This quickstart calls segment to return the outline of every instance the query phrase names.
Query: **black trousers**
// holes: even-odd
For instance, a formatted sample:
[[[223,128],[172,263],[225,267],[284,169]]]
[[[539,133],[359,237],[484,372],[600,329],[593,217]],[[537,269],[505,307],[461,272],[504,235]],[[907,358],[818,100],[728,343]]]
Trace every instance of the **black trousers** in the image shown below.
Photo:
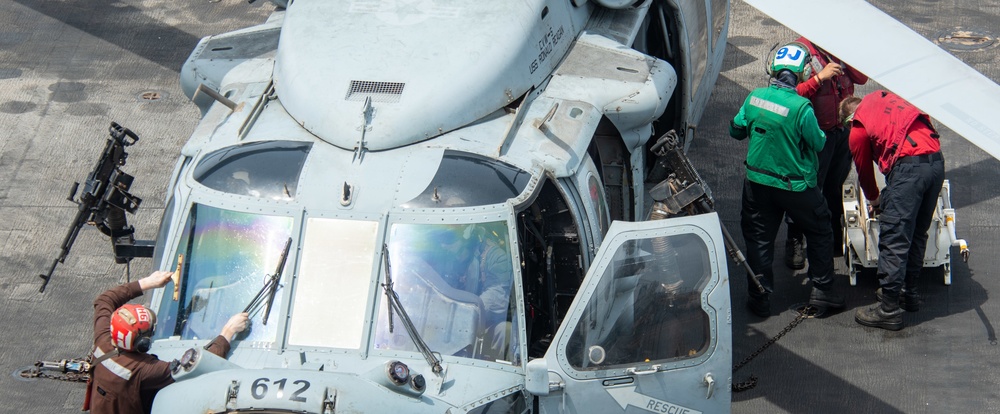
[[[880,228],[879,241],[879,256],[877,272],[883,292],[897,296],[905,285],[909,291],[915,291],[917,280],[922,269],[926,246],[928,238],[927,232],[931,223],[944,178],[944,159],[938,152],[930,157],[905,157],[896,162],[886,179],[886,187],[881,191],[880,200],[882,211],[878,218]]]
[[[773,292],[773,278],[774,240],[784,215],[787,214],[801,229],[807,241],[808,274],[814,286],[823,290],[829,289],[833,281],[832,231],[829,225],[830,214],[826,201],[817,187],[810,188],[802,192],[794,192],[763,185],[745,179],[742,198],[741,226],[746,245],[748,263],[753,270],[763,275],[760,281],[768,293]],[[760,294],[748,275],[748,290],[753,297]]]
[[[828,130],[824,130],[826,137],[826,142],[822,151],[818,153],[819,163],[817,178],[817,185],[821,190],[831,214],[830,225],[833,237],[832,245],[835,253],[840,252],[843,244],[843,227],[842,223],[843,211],[842,187],[851,170],[853,161],[849,147],[849,130],[838,126]],[[788,226],[787,239],[802,240],[802,231],[789,216],[785,218]]]

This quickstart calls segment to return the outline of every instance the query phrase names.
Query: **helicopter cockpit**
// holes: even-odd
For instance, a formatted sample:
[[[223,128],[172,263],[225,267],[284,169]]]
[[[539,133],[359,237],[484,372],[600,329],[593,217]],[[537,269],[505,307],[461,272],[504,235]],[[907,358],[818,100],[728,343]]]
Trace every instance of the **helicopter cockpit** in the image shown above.
[[[291,236],[293,217],[232,210],[195,202],[189,208],[178,246],[174,266],[178,260],[183,260],[184,283],[179,288],[179,301],[162,301],[157,312],[161,317],[154,338],[174,337],[184,340],[210,339],[214,337],[230,315],[237,312],[249,303],[259,289],[260,277],[275,268],[285,241]],[[204,156],[192,171],[194,180],[210,189],[234,195],[289,202],[295,197],[300,172],[311,147],[310,143],[281,141],[260,141],[216,150]],[[278,332],[274,323],[266,327],[259,319],[240,336],[240,340],[267,343],[274,342]],[[281,297],[277,294],[273,304],[280,307]]]
[[[412,338],[393,317],[378,285],[385,283],[381,245],[385,243],[394,288],[421,338],[438,355],[520,365],[521,351],[514,284],[516,259],[511,238],[514,216],[503,203],[525,191],[532,174],[512,166],[474,154],[447,150],[439,157],[439,169],[423,190],[386,221],[330,217],[308,217],[302,222],[295,206],[308,210],[315,202],[297,188],[312,145],[306,142],[280,141],[256,141],[209,151],[193,164],[188,207],[168,201],[167,216],[176,208],[186,209],[172,265],[182,262],[182,281],[177,302],[163,296],[156,307],[161,319],[154,339],[203,340],[213,339],[230,316],[248,305],[279,262],[286,239],[298,240],[287,259],[282,279],[268,314],[271,323],[263,324],[262,309],[253,310],[250,328],[235,339],[259,348],[343,349],[376,352],[417,351]],[[472,208],[495,213],[440,223],[412,222],[404,212],[429,209],[440,212]],[[264,199],[293,208],[263,211],[245,208],[247,198]],[[370,317],[372,302],[378,306]]]

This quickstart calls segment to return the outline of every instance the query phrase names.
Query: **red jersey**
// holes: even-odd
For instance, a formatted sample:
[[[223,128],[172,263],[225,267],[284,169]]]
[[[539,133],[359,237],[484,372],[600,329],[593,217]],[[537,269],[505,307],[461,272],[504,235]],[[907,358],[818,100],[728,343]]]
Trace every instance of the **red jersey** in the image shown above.
[[[857,171],[860,184],[867,198],[873,200],[878,197],[879,191],[875,182],[873,163],[878,163],[880,171],[887,175],[900,157],[935,153],[940,151],[940,143],[928,115],[897,95],[890,92],[879,90],[866,95],[858,105],[852,122],[849,143]]]
[[[796,90],[799,95],[808,98],[812,103],[820,128],[825,131],[832,129],[840,124],[838,110],[840,102],[847,97],[854,95],[854,84],[863,85],[868,81],[868,77],[850,66],[844,63],[834,56],[827,53],[814,45],[804,37],[800,37],[797,41],[808,47],[813,59],[812,63],[815,74],[829,63],[837,63],[841,65],[843,71],[843,75],[838,75],[820,84],[814,76],[798,84]]]

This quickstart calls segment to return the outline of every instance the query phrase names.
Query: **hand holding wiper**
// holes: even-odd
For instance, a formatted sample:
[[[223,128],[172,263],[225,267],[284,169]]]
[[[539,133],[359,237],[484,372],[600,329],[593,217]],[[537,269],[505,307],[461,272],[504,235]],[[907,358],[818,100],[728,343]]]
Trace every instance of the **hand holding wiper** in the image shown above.
[[[292,238],[289,237],[280,256],[278,265],[276,271],[270,276],[265,284],[243,311],[251,316],[257,312],[262,304],[266,305],[262,321],[262,325],[266,325],[283,271],[288,256]]]
[[[386,283],[382,284],[387,299],[387,303],[389,320],[389,331],[392,332],[393,326],[392,317],[393,311],[398,313],[406,331],[415,345],[422,354],[434,373],[440,375],[444,371],[441,362],[425,342],[423,341],[401,303],[399,298],[393,288],[389,263],[389,252],[387,247],[384,243],[382,250],[385,264],[385,268]]]

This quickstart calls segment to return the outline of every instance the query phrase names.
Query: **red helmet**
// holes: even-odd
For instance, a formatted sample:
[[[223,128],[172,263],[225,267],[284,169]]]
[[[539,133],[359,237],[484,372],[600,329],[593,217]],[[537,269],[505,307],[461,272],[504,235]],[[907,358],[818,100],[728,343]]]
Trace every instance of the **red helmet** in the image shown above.
[[[141,305],[127,304],[120,307],[112,314],[110,326],[113,345],[123,350],[144,352],[148,351],[150,344],[150,338],[156,325],[156,316],[151,310]]]

